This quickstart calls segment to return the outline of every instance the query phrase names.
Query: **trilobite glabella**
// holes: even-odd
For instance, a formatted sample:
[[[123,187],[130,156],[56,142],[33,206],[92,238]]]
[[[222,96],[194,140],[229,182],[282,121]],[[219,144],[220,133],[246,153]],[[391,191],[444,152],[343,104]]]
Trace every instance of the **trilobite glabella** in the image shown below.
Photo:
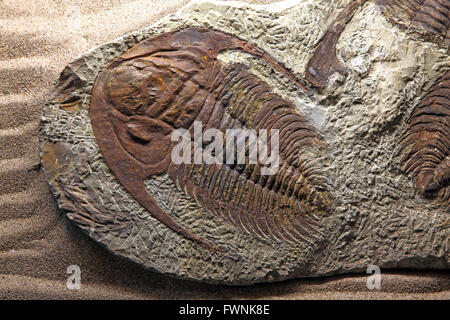
[[[167,172],[180,189],[192,197],[205,208],[222,217],[224,222],[235,225],[250,234],[259,238],[290,243],[309,241],[318,235],[317,216],[326,212],[330,202],[329,183],[314,160],[308,159],[301,154],[305,147],[323,144],[315,130],[295,109],[293,105],[272,92],[270,86],[252,74],[242,64],[225,66],[216,58],[223,50],[241,50],[258,57],[285,75],[303,89],[301,83],[284,67],[264,51],[245,41],[222,32],[192,27],[146,39],[116,59],[100,73],[94,86],[90,112],[93,131],[105,160],[117,179],[135,199],[157,219],[176,232],[209,248],[216,249],[213,244],[182,227],[156,204],[144,186],[144,181],[151,176]],[[223,163],[213,164],[174,164],[171,160],[171,151],[175,144],[171,140],[171,133],[176,129],[186,129],[191,132],[195,121],[202,121],[204,127],[217,129],[223,132],[231,128],[278,129],[280,140],[280,164],[278,173],[271,176],[261,176],[259,172],[260,164],[231,165]],[[192,148],[204,148],[196,145],[192,142]]]
[[[429,90],[415,109],[412,114],[409,123],[410,125],[401,143],[404,152],[404,156],[402,160],[406,172],[415,178],[416,186],[423,195],[429,197],[437,198],[450,208],[450,71],[447,71]]]

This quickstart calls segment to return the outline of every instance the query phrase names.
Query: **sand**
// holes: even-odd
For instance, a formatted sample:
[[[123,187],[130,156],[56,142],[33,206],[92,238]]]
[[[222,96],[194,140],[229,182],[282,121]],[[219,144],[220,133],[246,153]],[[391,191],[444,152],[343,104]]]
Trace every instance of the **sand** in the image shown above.
[[[187,0],[166,1],[162,0],[94,0],[88,1],[66,0],[1,0],[0,5],[0,299],[181,299],[211,298],[284,299],[450,299],[450,276],[442,272],[383,271],[382,290],[370,291],[366,288],[367,274],[322,279],[294,280],[281,283],[239,287],[214,286],[173,279],[159,274],[147,271],[132,263],[111,255],[70,224],[56,209],[55,202],[39,168],[39,146],[37,134],[42,108],[55,80],[64,66],[91,48],[148,25],[186,4]],[[81,290],[68,290],[66,286],[68,265],[78,265],[81,269]],[[272,1],[251,1],[261,3],[267,3]]]

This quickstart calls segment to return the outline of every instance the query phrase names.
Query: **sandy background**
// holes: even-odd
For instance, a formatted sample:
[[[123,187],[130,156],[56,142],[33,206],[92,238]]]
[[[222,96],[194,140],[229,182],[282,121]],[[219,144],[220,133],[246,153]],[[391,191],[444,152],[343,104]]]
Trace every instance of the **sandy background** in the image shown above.
[[[258,285],[249,287],[220,287],[173,279],[144,270],[132,263],[111,255],[70,224],[57,212],[54,200],[39,168],[39,145],[37,135],[42,107],[52,88],[52,84],[66,64],[93,47],[150,24],[186,4],[187,0],[166,1],[160,0],[89,0],[0,0],[0,299],[33,298],[43,299],[66,298],[146,298],[152,299],[193,298],[215,298],[318,299],[342,298],[389,299],[407,298],[426,299],[450,299],[450,277],[447,273],[429,272],[425,273],[398,271],[383,274],[381,291],[369,291],[366,287],[366,275],[345,276],[324,279],[294,280],[282,283]],[[68,265],[77,265],[81,267],[82,287],[78,292],[66,289],[67,269]],[[272,1],[251,1],[258,4]]]

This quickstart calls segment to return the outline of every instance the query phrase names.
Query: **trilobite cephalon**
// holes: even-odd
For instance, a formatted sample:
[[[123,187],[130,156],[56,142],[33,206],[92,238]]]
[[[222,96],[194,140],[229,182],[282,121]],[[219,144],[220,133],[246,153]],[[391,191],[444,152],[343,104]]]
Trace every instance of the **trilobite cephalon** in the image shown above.
[[[376,4],[380,7],[382,11],[391,21],[407,29],[409,33],[418,33],[431,35],[432,40],[437,40],[438,43],[450,44],[450,0],[376,0]],[[313,85],[320,88],[325,87],[329,76],[334,72],[346,73],[347,69],[338,59],[336,53],[336,46],[343,31],[358,9],[369,0],[355,0],[350,3],[336,18],[330,25],[318,43],[311,58],[308,62],[306,70],[306,79]]]
[[[93,89],[90,113],[94,134],[106,162],[118,180],[132,196],[158,220],[176,232],[209,248],[218,250],[214,245],[183,227],[159,207],[144,186],[144,181],[152,176],[167,172],[180,189],[198,201],[203,207],[220,216],[226,221],[259,238],[294,243],[309,241],[318,235],[316,216],[326,212],[330,203],[329,184],[313,160],[302,157],[302,150],[308,146],[322,144],[316,132],[296,110],[293,105],[272,92],[268,85],[251,73],[242,65],[223,66],[216,56],[224,50],[240,50],[258,57],[283,73],[301,87],[301,83],[279,63],[264,51],[249,43],[229,34],[208,29],[191,27],[182,30],[166,33],[144,40],[116,59],[99,74]],[[198,165],[181,164],[176,166],[171,159],[171,152],[175,142],[171,142],[171,132],[180,128],[192,131],[194,121],[202,121],[204,129],[215,128],[223,132],[229,128],[279,129],[280,168],[277,174],[270,176],[260,176],[259,171],[260,163],[253,165],[204,164]]]
[[[437,198],[450,208],[450,92],[450,71],[447,71],[431,88],[414,110],[409,121],[409,128],[401,142],[401,146],[404,151],[404,158],[401,160],[404,164],[404,170],[415,178],[416,185],[418,189],[424,196]]]

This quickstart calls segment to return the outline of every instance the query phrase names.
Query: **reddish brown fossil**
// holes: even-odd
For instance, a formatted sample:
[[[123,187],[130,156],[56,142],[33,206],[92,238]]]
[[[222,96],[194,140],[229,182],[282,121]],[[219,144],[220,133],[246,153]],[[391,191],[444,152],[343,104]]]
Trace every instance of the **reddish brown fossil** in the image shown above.
[[[105,160],[118,180],[138,202],[157,219],[176,232],[211,249],[217,249],[213,244],[181,226],[157,205],[144,186],[144,181],[152,176],[167,172],[179,188],[197,200],[203,207],[220,216],[226,221],[259,238],[292,243],[308,241],[318,236],[316,216],[325,212],[330,204],[329,183],[315,163],[300,156],[306,146],[321,144],[316,132],[295,109],[293,105],[271,92],[270,87],[240,65],[222,66],[216,56],[223,50],[241,50],[257,56],[285,75],[303,89],[302,84],[278,62],[264,51],[234,36],[207,29],[190,27],[186,29],[163,34],[143,41],[116,59],[100,73],[94,86],[91,104],[91,121],[95,136]],[[171,141],[171,134],[176,129],[186,129],[192,132],[194,121],[202,121],[204,129],[215,128],[223,132],[230,128],[278,129],[280,133],[280,169],[276,175],[267,177],[261,176],[258,172],[260,164],[231,165],[227,164],[174,164],[171,160],[171,151],[175,143]]]
[[[404,156],[402,160],[406,172],[415,178],[416,186],[423,195],[427,197],[437,198],[450,208],[450,97],[450,71],[447,71],[432,87],[412,113],[410,121],[410,126],[403,139],[401,145],[404,151]]]
[[[334,72],[346,72],[345,66],[341,63],[339,61],[336,55],[336,45],[347,23],[351,20],[357,9],[361,7],[368,0],[355,0],[349,4],[349,6],[341,12],[329,27],[319,42],[313,54],[306,67],[306,79],[311,83],[317,87],[325,87],[329,76]]]

